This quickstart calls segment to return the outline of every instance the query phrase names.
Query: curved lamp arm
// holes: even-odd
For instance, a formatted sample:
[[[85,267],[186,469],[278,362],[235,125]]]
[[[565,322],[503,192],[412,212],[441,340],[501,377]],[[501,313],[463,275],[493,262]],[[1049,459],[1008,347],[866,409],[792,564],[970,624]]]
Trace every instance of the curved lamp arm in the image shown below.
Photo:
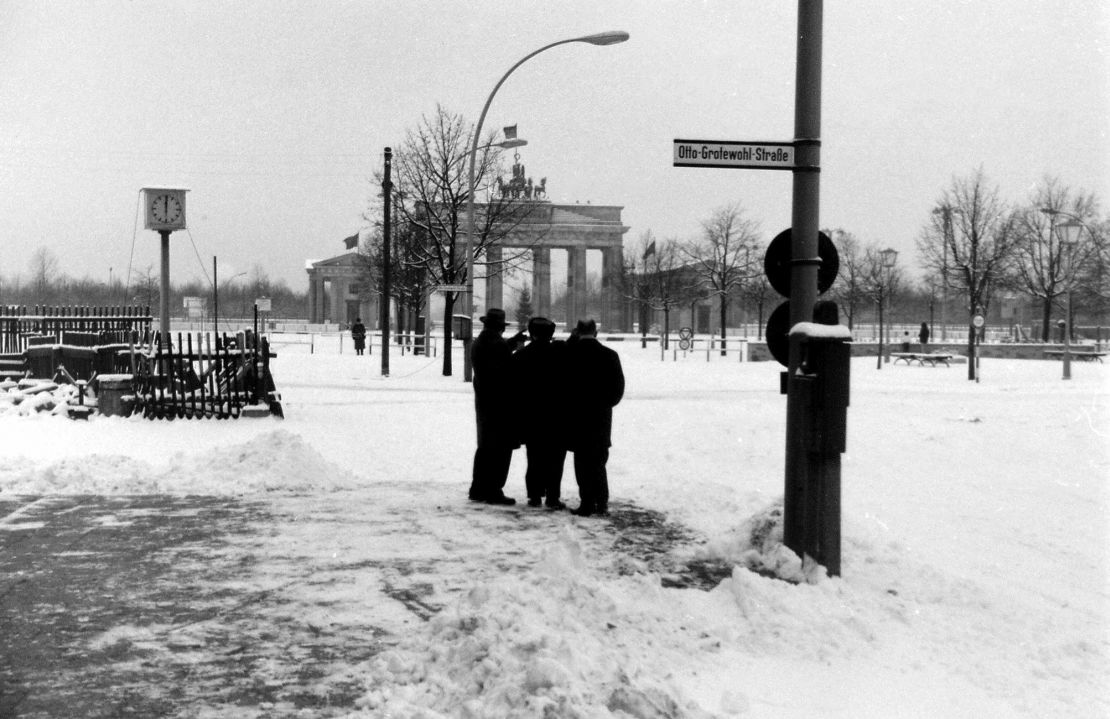
[[[556,41],[544,46],[526,55],[509,68],[498,81],[487,98],[475,127],[471,143],[468,173],[466,260],[467,316],[473,318],[473,262],[475,166],[479,140],[486,115],[496,93],[508,77],[520,66],[533,57],[547,50],[560,45],[577,42],[582,42],[601,46],[614,44],[626,41],[629,37],[628,32],[614,31]],[[472,367],[468,351],[464,353],[464,381],[471,381]]]

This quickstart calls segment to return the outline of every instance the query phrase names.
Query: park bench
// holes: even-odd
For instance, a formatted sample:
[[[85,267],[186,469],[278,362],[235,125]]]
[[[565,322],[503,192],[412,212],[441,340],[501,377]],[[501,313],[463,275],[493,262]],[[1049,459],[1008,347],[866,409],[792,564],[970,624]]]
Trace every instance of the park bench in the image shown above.
[[[927,364],[934,367],[939,363],[943,363],[946,366],[950,366],[949,362],[954,356],[950,354],[934,353],[923,353],[904,352],[900,353],[891,353],[894,365],[900,360],[909,365],[915,362],[921,366]]]
[[[1047,350],[1043,350],[1045,356],[1051,358],[1063,358],[1066,353],[1074,359],[1082,361],[1095,361],[1102,363],[1102,359],[1108,352],[1096,351],[1083,351]]]

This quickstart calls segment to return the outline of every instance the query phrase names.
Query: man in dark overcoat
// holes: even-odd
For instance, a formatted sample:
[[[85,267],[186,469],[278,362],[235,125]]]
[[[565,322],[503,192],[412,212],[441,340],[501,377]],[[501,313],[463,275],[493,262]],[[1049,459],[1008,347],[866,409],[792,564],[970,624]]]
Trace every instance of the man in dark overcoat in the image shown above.
[[[528,333],[532,341],[513,355],[514,372],[525,401],[525,410],[518,423],[527,454],[526,486],[529,506],[538,507],[544,504],[551,510],[563,510],[567,506],[560,500],[561,482],[566,455],[566,412],[565,343],[561,341],[552,341],[556,324],[544,317],[533,317],[528,324]]]
[[[611,444],[612,410],[622,399],[624,390],[624,376],[618,353],[598,342],[596,324],[593,319],[577,322],[578,341],[567,344],[568,387],[570,394],[568,409],[569,449],[574,452],[574,468],[581,499],[580,506],[571,512],[579,516],[604,515],[608,513],[609,491],[606,466]]]
[[[515,505],[515,499],[505,496],[504,491],[513,450],[520,446],[512,413],[514,401],[519,391],[513,376],[511,357],[516,344],[522,341],[523,332],[513,339],[513,345],[502,337],[506,326],[505,311],[491,307],[481,319],[483,328],[471,347],[477,430],[477,448],[475,453],[469,499],[494,504]]]

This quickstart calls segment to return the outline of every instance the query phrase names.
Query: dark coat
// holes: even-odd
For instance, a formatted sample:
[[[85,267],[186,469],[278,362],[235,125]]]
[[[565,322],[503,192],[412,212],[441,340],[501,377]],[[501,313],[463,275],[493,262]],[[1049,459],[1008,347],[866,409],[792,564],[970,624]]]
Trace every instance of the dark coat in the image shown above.
[[[919,340],[922,345],[927,344],[930,336],[930,332],[928,326],[923,323],[919,332]]]
[[[594,337],[582,337],[575,342],[567,344],[567,397],[563,400],[568,409],[569,448],[573,450],[607,448],[611,446],[612,409],[622,400],[624,389],[624,376],[619,357],[616,352],[602,344]]]
[[[566,412],[566,344],[562,341],[533,341],[512,356],[515,380],[518,384],[517,391],[526,409],[517,424],[520,439],[527,444],[535,443],[565,446]]]
[[[355,322],[351,328],[351,333],[354,343],[356,349],[363,349],[365,345],[366,331],[365,325],[360,322]]]
[[[512,351],[508,342],[495,330],[483,329],[473,343],[471,353],[477,424],[477,441],[479,447],[507,446],[515,448],[520,446],[513,415],[514,399],[518,390],[513,374]]]

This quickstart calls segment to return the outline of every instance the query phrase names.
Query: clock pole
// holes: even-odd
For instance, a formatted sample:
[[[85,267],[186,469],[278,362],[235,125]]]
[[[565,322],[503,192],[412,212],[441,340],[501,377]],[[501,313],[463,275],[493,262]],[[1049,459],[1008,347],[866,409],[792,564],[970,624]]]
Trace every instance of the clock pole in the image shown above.
[[[168,349],[171,345],[170,339],[169,320],[170,283],[169,278],[169,240],[172,230],[158,230],[161,237],[161,267],[160,290],[160,332],[163,349]]]

